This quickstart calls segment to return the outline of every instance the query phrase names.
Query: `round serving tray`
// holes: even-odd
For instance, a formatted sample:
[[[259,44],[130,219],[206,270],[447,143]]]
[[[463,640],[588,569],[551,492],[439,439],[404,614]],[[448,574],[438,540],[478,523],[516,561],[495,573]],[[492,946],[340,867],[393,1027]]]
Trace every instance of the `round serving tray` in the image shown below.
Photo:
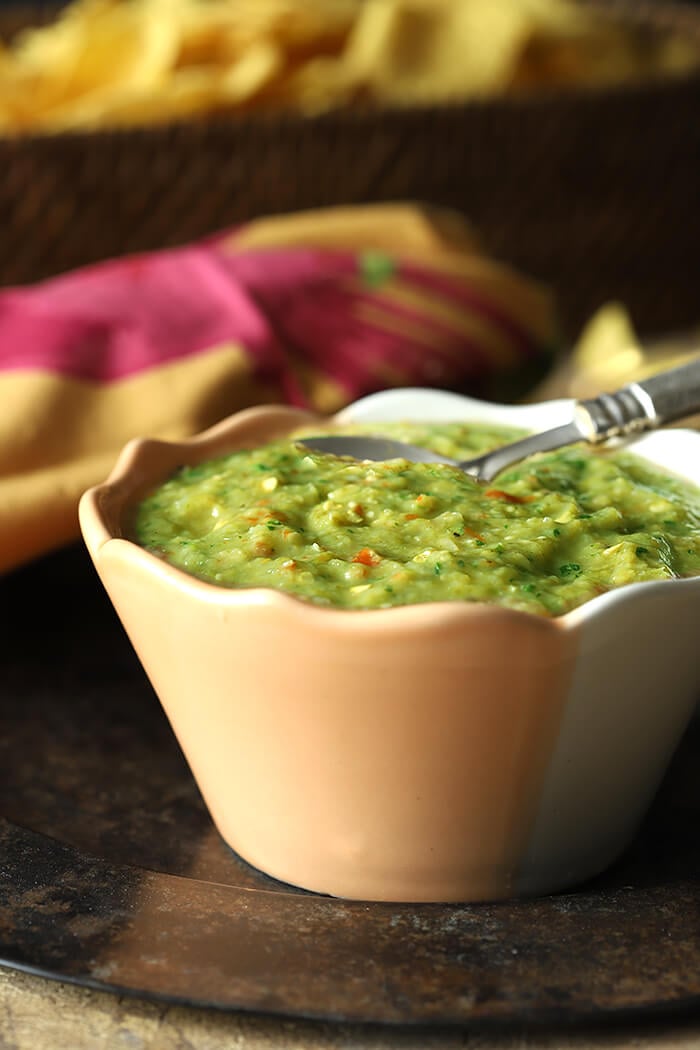
[[[612,871],[572,893],[493,905],[395,905],[342,901],[295,890],[255,872],[224,845],[211,823],[160,707],[82,549],[62,551],[5,578],[0,584],[3,615],[0,720],[0,963],[85,985],[196,1005],[340,1020],[395,1023],[555,1023],[694,1009],[700,1004],[700,838],[696,835],[700,805],[700,726],[692,725],[637,841]]]

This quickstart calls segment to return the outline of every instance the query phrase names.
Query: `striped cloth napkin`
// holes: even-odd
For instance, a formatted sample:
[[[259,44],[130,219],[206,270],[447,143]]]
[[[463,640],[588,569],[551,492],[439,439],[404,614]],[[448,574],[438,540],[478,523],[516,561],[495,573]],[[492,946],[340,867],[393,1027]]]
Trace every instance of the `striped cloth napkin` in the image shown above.
[[[264,219],[189,246],[110,261],[28,287],[0,290],[0,397],[4,408],[0,421],[0,570],[6,570],[77,538],[77,502],[83,490],[106,476],[123,444],[135,435],[181,439],[252,403],[285,402],[330,414],[358,397],[382,388],[407,385],[433,386],[504,399],[523,392],[548,363],[557,339],[554,312],[548,291],[483,254],[465,222],[451,213],[400,204],[337,209]]]

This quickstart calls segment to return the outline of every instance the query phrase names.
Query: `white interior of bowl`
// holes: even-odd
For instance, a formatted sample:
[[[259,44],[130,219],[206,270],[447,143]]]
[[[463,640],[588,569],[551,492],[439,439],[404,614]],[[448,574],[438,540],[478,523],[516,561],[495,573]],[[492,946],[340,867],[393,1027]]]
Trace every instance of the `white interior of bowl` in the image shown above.
[[[444,421],[485,421],[526,428],[542,429],[557,426],[570,420],[573,402],[569,398],[524,405],[509,405],[487,402],[451,392],[424,388],[401,388],[370,395],[351,404],[335,417],[339,422]]]

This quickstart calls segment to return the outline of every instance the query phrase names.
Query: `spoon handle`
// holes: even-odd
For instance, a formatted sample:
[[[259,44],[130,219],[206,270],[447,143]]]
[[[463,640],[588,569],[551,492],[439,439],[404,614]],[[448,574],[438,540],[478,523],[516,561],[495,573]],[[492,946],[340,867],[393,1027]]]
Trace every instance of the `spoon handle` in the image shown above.
[[[653,428],[688,416],[700,411],[700,355],[684,365],[665,371],[640,382],[631,383],[615,392],[577,402],[575,409],[575,419],[588,441],[596,442]]]

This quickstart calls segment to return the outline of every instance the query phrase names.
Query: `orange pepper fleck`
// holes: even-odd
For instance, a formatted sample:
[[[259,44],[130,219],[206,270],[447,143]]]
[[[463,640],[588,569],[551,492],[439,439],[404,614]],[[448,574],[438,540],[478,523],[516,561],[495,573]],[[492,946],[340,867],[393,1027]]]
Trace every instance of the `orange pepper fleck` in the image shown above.
[[[474,530],[469,527],[465,525],[464,528],[464,533],[465,533],[483,542],[484,542],[483,536]]]
[[[499,489],[488,489],[485,493],[486,498],[497,498],[513,504],[522,504],[531,501],[532,497],[524,497],[509,493]]]
[[[381,556],[369,548],[363,548],[353,557],[352,562],[359,563],[371,567],[377,566],[381,561]]]

